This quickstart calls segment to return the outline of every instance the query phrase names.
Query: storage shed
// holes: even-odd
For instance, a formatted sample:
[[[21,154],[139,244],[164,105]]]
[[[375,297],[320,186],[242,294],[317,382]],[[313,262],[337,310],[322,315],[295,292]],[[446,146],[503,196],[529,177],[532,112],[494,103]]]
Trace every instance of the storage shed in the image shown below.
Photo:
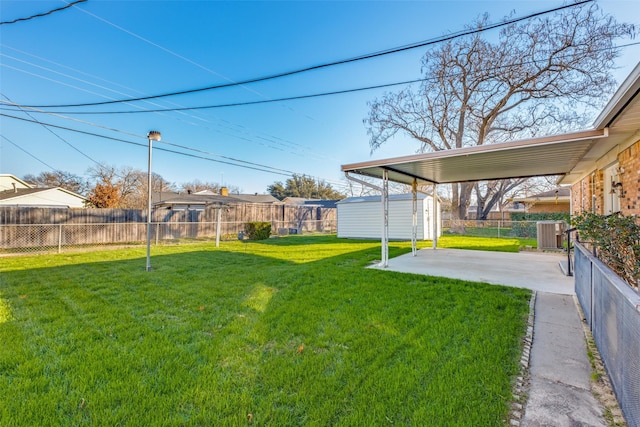
[[[381,239],[383,227],[383,209],[380,196],[365,196],[363,197],[353,197],[342,200],[337,203],[337,238]],[[388,218],[389,240],[411,240],[412,236],[413,211],[412,194],[389,195],[389,207]],[[431,240],[433,232],[433,220],[437,221],[438,227],[438,237],[441,233],[440,220],[440,204],[437,205],[436,216],[432,215],[433,205],[432,197],[418,193],[417,198],[417,240]]]

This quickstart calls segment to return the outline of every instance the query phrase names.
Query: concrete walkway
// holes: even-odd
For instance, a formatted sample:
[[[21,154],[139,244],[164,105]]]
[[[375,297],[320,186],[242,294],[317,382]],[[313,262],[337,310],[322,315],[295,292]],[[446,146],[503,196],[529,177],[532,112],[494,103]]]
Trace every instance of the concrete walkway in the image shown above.
[[[604,410],[590,392],[591,366],[588,359],[584,334],[574,295],[573,277],[564,276],[558,264],[567,257],[561,254],[528,252],[510,253],[447,249],[422,249],[414,256],[407,254],[389,260],[387,270],[445,277],[525,288],[536,291],[533,334],[529,365],[530,378],[527,401],[521,419],[512,420],[512,424],[523,426],[590,426],[607,427],[602,415]]]

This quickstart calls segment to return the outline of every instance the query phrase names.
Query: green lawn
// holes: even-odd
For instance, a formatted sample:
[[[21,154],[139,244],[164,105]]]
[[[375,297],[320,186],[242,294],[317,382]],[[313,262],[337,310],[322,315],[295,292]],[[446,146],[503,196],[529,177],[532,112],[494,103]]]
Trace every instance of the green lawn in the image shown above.
[[[443,248],[449,248],[475,250],[507,252],[519,252],[521,248],[527,246],[536,248],[536,239],[518,238],[513,237],[509,238],[496,238],[467,235],[453,235],[443,234],[438,240],[438,247]]]
[[[293,425],[348,426],[415,425],[492,426],[505,424],[525,331],[530,292],[519,289],[364,268],[380,256],[379,241],[348,241],[329,236],[293,236],[260,242],[222,242],[220,249],[206,243],[151,248],[153,272],[145,272],[145,248],[53,255],[0,257],[0,426],[66,425],[201,426]],[[410,251],[410,243],[391,243],[390,257]]]

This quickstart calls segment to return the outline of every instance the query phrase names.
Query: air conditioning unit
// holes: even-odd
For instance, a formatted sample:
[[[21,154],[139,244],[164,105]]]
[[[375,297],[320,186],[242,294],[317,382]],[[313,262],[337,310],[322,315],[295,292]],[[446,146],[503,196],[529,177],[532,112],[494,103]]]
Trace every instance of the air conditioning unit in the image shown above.
[[[537,224],[537,245],[538,249],[562,249],[563,247],[564,221],[539,221]]]

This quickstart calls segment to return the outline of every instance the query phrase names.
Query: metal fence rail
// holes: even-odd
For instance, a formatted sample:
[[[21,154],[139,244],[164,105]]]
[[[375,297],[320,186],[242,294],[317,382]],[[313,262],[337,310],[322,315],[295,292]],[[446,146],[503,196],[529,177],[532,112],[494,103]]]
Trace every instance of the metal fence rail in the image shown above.
[[[603,360],[615,393],[628,425],[632,427],[640,427],[640,296],[611,270],[580,244],[575,244],[575,288],[577,296],[593,335],[596,344]]]
[[[61,252],[65,249],[84,247],[97,247],[111,245],[143,244],[147,238],[147,224],[143,222],[130,222],[126,223],[111,223],[23,224],[0,225],[0,253]],[[209,239],[216,238],[217,222],[151,222],[151,242],[157,245],[183,239]],[[299,233],[335,233],[337,221],[328,219],[320,220],[286,221],[271,221],[273,234],[282,229]],[[220,221],[220,239],[236,239],[239,232],[244,230],[245,222],[231,221]]]

